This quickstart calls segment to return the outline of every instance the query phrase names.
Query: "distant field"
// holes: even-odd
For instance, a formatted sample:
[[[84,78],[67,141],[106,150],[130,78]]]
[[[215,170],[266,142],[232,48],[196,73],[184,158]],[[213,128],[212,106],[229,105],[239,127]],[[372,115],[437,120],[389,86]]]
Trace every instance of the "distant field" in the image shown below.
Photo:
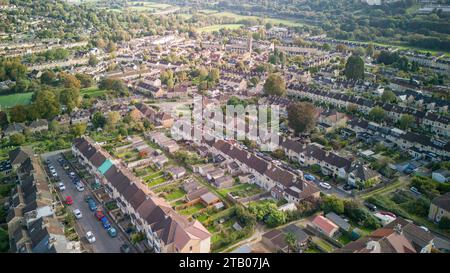
[[[106,90],[101,90],[97,87],[95,86],[93,87],[92,87],[81,89],[81,96],[89,95],[87,96],[91,97],[97,97],[102,95],[108,91]]]
[[[218,31],[221,29],[229,29],[231,30],[240,28],[240,27],[244,25],[240,24],[219,24],[217,25],[213,25],[205,27],[199,28],[198,31],[201,32],[209,32]]]
[[[129,9],[141,11],[149,10],[153,11],[162,10],[173,6],[167,4],[151,2],[139,1],[134,2],[133,0],[133,2],[129,2],[130,6],[129,5]],[[136,4],[140,4],[141,5],[136,5]]]
[[[302,24],[293,20],[280,19],[276,18],[261,17],[257,16],[252,16],[242,15],[230,12],[219,12],[213,13],[209,10],[208,9],[208,13],[204,13],[206,14],[218,17],[228,17],[233,18],[236,20],[253,19],[257,19],[262,18],[265,24],[266,23],[279,24],[283,24],[289,26],[301,26]],[[199,11],[202,13],[204,12]]]
[[[12,107],[16,105],[26,105],[30,103],[32,98],[33,92],[28,92],[30,93],[22,93],[6,95],[1,95],[0,98],[0,106],[3,108],[8,108]]]

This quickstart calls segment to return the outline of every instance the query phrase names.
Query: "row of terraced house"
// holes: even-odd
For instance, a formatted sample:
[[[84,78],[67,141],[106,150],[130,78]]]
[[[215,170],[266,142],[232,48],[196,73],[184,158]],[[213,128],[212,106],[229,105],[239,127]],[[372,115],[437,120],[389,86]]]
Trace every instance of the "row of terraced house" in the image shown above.
[[[123,213],[130,215],[131,220],[137,230],[143,233],[147,239],[146,242],[153,251],[159,253],[206,253],[210,251],[211,235],[205,227],[198,221],[190,221],[185,217],[180,215],[164,200],[158,197],[151,191],[135,176],[124,166],[117,162],[103,149],[89,137],[82,137],[74,140],[72,147],[72,152],[79,162],[89,170],[104,186],[110,197],[116,200]]]
[[[388,117],[394,121],[398,121],[404,113],[414,116],[418,125],[438,135],[449,137],[450,135],[450,117],[441,115],[428,111],[420,111],[412,108],[399,106],[394,104],[386,103],[378,105],[377,103],[365,98],[339,93],[328,92],[315,89],[299,84],[291,84],[288,88],[288,95],[299,98],[307,98],[313,101],[328,103],[340,108],[346,109],[350,105],[356,106],[359,111],[368,114],[373,107],[378,106],[382,107],[386,112]]]

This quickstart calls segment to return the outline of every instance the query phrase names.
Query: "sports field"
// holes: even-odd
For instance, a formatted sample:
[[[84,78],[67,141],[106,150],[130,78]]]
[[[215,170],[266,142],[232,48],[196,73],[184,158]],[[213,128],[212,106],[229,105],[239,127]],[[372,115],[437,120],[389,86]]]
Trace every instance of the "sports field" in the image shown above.
[[[22,93],[5,95],[1,95],[0,98],[0,104],[1,108],[9,108],[19,104],[24,105],[30,104],[33,93],[34,92],[30,92],[28,93]]]

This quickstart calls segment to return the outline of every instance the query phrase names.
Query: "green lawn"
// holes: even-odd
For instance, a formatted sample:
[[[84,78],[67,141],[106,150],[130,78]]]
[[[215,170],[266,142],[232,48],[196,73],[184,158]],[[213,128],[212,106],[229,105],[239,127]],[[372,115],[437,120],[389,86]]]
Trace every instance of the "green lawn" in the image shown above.
[[[32,98],[33,92],[30,92],[26,93],[22,93],[5,95],[1,95],[0,98],[0,104],[1,108],[8,108],[12,107],[16,105],[26,105],[30,103]]]
[[[151,173],[148,175],[142,178],[145,182],[149,181],[150,180],[158,177],[162,175],[163,175],[163,171],[159,171],[157,172]]]
[[[345,245],[351,242],[352,240],[350,238],[347,234],[342,234],[338,239],[338,241],[344,245]]]
[[[158,178],[157,178],[153,180],[147,184],[149,188],[150,187],[153,187],[157,185],[161,184],[167,181],[164,177],[160,177]]]
[[[101,90],[96,86],[91,86],[93,87],[84,88],[80,90],[83,97],[86,96],[93,98],[98,97],[108,92],[107,90]]]
[[[198,203],[197,204],[187,207],[183,209],[177,211],[182,215],[184,215],[189,216],[194,214],[200,211],[200,210],[205,208],[204,204]]]
[[[249,184],[241,184],[228,188],[218,190],[223,196],[227,195],[227,193],[231,193],[233,196],[246,197],[255,195],[263,192],[265,190],[263,190],[259,187],[255,185]]]
[[[170,201],[178,199],[184,196],[185,194],[184,190],[180,188],[177,188],[177,189],[168,194],[165,199],[170,202]]]
[[[238,29],[242,26],[244,26],[241,24],[216,24],[218,25],[213,25],[205,27],[199,28],[198,31],[203,33],[204,32],[211,32],[218,31],[222,29],[227,29],[231,30]]]
[[[329,253],[333,251],[334,249],[334,247],[327,242],[319,238],[315,238],[315,240],[313,240],[314,243],[319,246],[324,250]]]

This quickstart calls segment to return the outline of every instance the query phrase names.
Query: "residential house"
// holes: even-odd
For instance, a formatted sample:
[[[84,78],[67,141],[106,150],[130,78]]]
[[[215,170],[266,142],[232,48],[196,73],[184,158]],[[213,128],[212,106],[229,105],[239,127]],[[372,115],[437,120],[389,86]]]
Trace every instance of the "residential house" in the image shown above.
[[[433,199],[431,202],[429,210],[428,219],[435,222],[439,222],[443,217],[448,217],[446,218],[450,219],[450,192],[446,193]]]
[[[339,226],[334,223],[330,220],[321,215],[317,215],[312,221],[312,226],[325,235],[332,238],[339,230]]]
[[[445,183],[450,182],[450,171],[446,169],[438,169],[440,170],[433,171],[432,175],[432,179],[436,181],[441,183]]]

